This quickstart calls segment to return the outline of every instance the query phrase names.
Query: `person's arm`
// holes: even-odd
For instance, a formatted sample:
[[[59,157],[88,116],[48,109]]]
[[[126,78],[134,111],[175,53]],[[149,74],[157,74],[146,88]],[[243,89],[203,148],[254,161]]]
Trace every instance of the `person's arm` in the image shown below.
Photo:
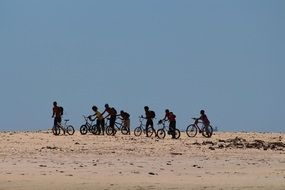
[[[202,116],[198,117],[197,120],[199,120],[203,121],[203,120]]]
[[[147,119],[149,118],[149,111],[146,111],[145,113],[145,117],[142,118]]]
[[[93,119],[91,118],[95,115],[93,114],[92,116],[92,114],[88,116],[88,119],[92,121]]]
[[[55,112],[53,107],[53,111],[52,118],[54,118]]]
[[[104,117],[103,115],[106,111],[106,109],[102,114],[102,115],[104,119],[109,117],[110,115],[110,114],[107,110],[107,112],[108,114]]]
[[[167,121],[168,120],[167,115],[166,113],[165,116],[162,120]]]

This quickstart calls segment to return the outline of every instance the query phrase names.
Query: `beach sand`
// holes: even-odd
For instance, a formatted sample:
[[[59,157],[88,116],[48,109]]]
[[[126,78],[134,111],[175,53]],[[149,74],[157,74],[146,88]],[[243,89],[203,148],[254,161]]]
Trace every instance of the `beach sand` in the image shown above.
[[[80,189],[97,189],[112,190],[129,189],[140,190],[147,189],[151,190],[200,189],[276,189],[285,190],[285,133],[229,133],[219,132],[214,134],[212,138],[203,138],[200,133],[194,138],[189,138],[184,132],[179,140],[172,140],[168,135],[163,141],[156,138],[136,137],[132,134],[131,136],[125,136],[118,134],[114,136],[102,136],[88,135],[82,136],[78,131],[72,136],[55,136],[48,132],[0,132],[0,190],[35,189],[67,189],[71,190]]]

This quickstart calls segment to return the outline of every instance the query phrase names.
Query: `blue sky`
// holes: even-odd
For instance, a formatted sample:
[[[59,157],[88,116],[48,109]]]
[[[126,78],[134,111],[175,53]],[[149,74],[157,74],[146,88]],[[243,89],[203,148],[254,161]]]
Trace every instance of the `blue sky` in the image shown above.
[[[0,112],[0,130],[44,130],[50,128],[53,122],[51,116],[52,102],[56,101],[65,108],[65,116],[78,129],[83,122],[82,114],[90,114],[92,105],[97,105],[101,112],[106,102],[120,110],[125,110],[131,113],[131,124],[134,129],[138,123],[138,116],[143,114],[143,107],[147,105],[156,112],[157,117],[163,117],[164,109],[168,108],[177,114],[177,127],[184,130],[191,121],[191,117],[198,116],[200,109],[205,109],[212,124],[224,131],[265,131],[284,132],[285,96],[284,82],[285,60],[285,1],[245,0],[236,1],[228,0],[207,1],[173,0],[138,1],[128,0],[89,1],[57,0],[44,1],[38,0],[0,0],[0,79],[1,87]]]

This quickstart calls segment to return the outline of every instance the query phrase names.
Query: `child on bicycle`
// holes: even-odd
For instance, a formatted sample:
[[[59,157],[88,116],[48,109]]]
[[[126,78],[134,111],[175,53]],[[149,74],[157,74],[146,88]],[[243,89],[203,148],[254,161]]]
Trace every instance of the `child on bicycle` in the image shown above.
[[[96,127],[97,126],[99,130],[99,134],[103,133],[101,134],[104,135],[105,128],[104,126],[105,124],[103,115],[99,112],[97,107],[95,106],[93,106],[92,109],[95,113],[95,114],[89,116],[89,117],[91,121],[91,117],[94,116],[95,116],[94,121],[97,117]]]
[[[168,109],[165,110],[165,115],[164,119],[161,120],[168,121],[169,121],[169,134],[173,135],[172,136],[172,139],[175,139],[175,135],[176,123],[176,115],[172,112],[168,111],[170,110]]]
[[[106,104],[105,105],[105,109],[103,113],[102,114],[103,116],[105,112],[109,113],[103,118],[106,118],[110,116],[110,120],[109,125],[113,130],[113,132],[114,130],[113,135],[115,135],[115,126],[114,128],[116,119],[117,116],[117,112],[116,109],[112,107],[112,108],[108,106],[110,105]]]
[[[125,112],[126,111],[121,110],[119,115],[117,116],[120,116],[122,120],[123,127],[127,129],[128,131],[129,136],[130,134],[130,117],[129,113]]]
[[[208,126],[210,125],[210,121],[208,119],[207,115],[206,115],[204,110],[201,110],[200,113],[200,117],[196,119],[198,120],[195,121],[196,124],[198,121],[199,120],[201,120],[203,123],[205,127],[206,131],[208,131]]]

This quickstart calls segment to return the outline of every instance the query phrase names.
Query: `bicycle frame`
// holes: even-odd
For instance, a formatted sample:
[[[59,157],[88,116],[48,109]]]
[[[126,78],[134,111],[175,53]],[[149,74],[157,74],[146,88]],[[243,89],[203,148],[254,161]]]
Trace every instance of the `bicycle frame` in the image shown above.
[[[115,121],[114,128],[114,129],[121,130],[122,126],[122,123]],[[110,118],[107,118],[107,121],[105,122],[105,126],[107,126],[107,127],[111,125],[109,125],[110,121]],[[109,122],[108,123],[108,121],[109,121]]]
[[[159,129],[162,129],[168,131],[169,131],[169,126],[166,125],[166,121],[164,120],[161,121],[163,122],[156,124],[159,126],[163,126]]]
[[[197,134],[199,129],[199,133],[202,133],[203,136],[207,138],[210,138],[211,137],[213,133],[213,129],[211,125],[205,126],[203,122],[199,121],[198,118],[192,118],[195,122],[189,125],[186,129],[186,134],[190,137],[195,137]]]
[[[200,121],[196,121],[198,120],[195,118],[195,122],[193,123],[198,129],[200,131],[205,127],[204,123]],[[199,127],[199,125],[200,124],[203,126]]]
[[[65,121],[64,124],[58,123],[60,122],[57,123],[58,127],[59,127],[63,130],[66,131],[67,126],[67,122],[70,120],[63,120]]]
[[[83,115],[83,116],[85,120],[85,125],[89,128],[93,126],[93,122],[96,121],[94,120],[96,119],[92,120],[87,117]],[[92,122],[89,122],[90,121]]]
[[[140,122],[139,126],[134,129],[134,132],[135,136],[140,136],[142,133],[147,134],[147,136],[152,136],[153,134],[156,135],[156,132],[154,128],[152,127],[151,126],[148,130],[148,134],[147,133],[146,125],[144,124],[143,123],[143,119],[146,119],[142,117],[139,117],[139,122]]]
[[[64,131],[63,132],[63,134],[68,133],[69,135],[73,135],[75,131],[73,126],[72,125],[68,125],[67,122],[70,120],[68,119],[63,120],[66,121],[62,124],[58,122],[56,126],[54,126],[52,130],[54,135],[58,135],[60,134],[60,130]]]
[[[179,138],[181,134],[180,135],[180,130],[175,128],[175,130],[174,128],[171,132],[169,125],[166,125],[166,120],[160,120],[158,123],[159,126],[163,126],[157,130],[157,137],[161,139],[163,139],[164,138],[166,134],[171,135],[173,136],[171,137],[177,139]]]
[[[145,134],[146,129],[146,125],[144,124],[143,123],[143,119],[145,118],[139,117],[139,121],[140,123],[138,127],[142,128]]]

